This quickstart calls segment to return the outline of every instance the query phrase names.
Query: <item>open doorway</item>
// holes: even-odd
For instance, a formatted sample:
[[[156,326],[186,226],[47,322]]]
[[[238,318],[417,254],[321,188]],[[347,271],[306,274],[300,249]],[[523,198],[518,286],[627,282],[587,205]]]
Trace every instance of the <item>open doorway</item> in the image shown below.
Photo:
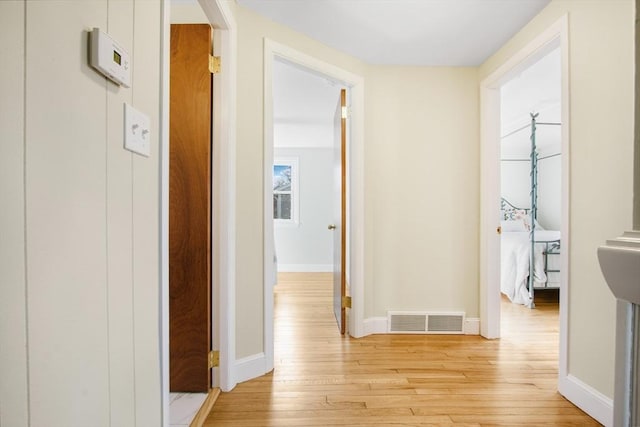
[[[561,188],[562,179],[560,50],[559,46],[500,87],[501,130],[500,135],[501,259],[500,290],[512,303],[534,308],[536,291],[558,290],[560,286],[560,271],[559,258],[562,241],[560,231],[562,224],[561,212],[562,200]]]
[[[550,321],[544,323],[553,330],[557,330],[559,302],[559,291],[561,286],[560,259],[562,248],[562,221],[561,208],[562,204],[561,83],[561,65],[560,48],[557,47],[529,66],[500,87],[500,107],[501,115],[500,138],[500,261],[501,325],[502,336],[517,334],[521,336],[541,330],[531,326],[514,329],[517,319],[546,314]],[[529,310],[537,308],[539,313],[533,314]]]
[[[480,295],[481,333],[486,338],[501,338],[501,262],[501,226],[500,217],[503,212],[501,204],[501,141],[503,134],[501,127],[501,88],[552,52],[558,50],[560,59],[560,126],[558,126],[560,137],[560,183],[554,183],[560,194],[560,222],[561,248],[559,256],[559,286],[558,329],[559,343],[558,348],[558,388],[561,393],[567,392],[568,376],[567,332],[568,328],[568,316],[567,303],[571,289],[568,285],[569,271],[569,177],[569,131],[570,127],[569,106],[569,73],[568,18],[564,16],[498,67],[480,84],[481,98],[481,205]],[[536,311],[525,308],[531,312]]]
[[[273,221],[277,277],[273,283],[296,282],[300,287],[309,282],[322,283],[328,288],[334,282],[338,333],[345,333],[346,325],[342,302],[346,292],[346,269],[348,219],[346,215],[346,178],[348,174],[346,164],[346,119],[343,115],[342,104],[346,105],[346,91],[339,82],[320,73],[276,57],[272,63],[273,123],[273,166],[272,173]],[[276,292],[282,299],[285,287],[276,287]],[[281,331],[284,327],[277,322],[275,331]],[[279,300],[274,296],[276,306]],[[294,291],[296,287],[286,287]]]
[[[328,227],[332,220],[333,194],[333,115],[341,87],[336,82],[284,61],[276,59],[273,64],[273,156],[274,160],[273,177],[273,197],[274,231],[278,273],[329,273],[333,271],[332,250],[332,235]]]
[[[342,169],[347,175],[342,181],[346,187],[344,193],[350,195],[342,203],[346,210],[348,236],[344,240],[351,243],[344,250],[347,267],[343,269],[346,276],[345,283],[349,284],[347,293],[352,296],[353,302],[347,320],[343,325],[348,323],[349,335],[359,337],[364,335],[363,320],[364,299],[363,295],[364,259],[363,231],[364,203],[362,196],[363,180],[363,127],[364,81],[362,77],[281,44],[265,38],[264,49],[264,101],[264,241],[264,367],[268,372],[274,368],[274,286],[277,273],[273,215],[274,205],[273,178],[274,154],[274,132],[273,71],[276,58],[325,79],[340,83],[344,87],[349,88],[349,96],[340,97],[341,107],[334,107],[335,117],[340,124],[341,134],[349,136],[348,150],[341,157],[347,161]],[[343,118],[348,109],[350,120]],[[331,225],[338,225],[329,223],[322,226],[325,230]],[[347,101],[350,108],[342,107]]]

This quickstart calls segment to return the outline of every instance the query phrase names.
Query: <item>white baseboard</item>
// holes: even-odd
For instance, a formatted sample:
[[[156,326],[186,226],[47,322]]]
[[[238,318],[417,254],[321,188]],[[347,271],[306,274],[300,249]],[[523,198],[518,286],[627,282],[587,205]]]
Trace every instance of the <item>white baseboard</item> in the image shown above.
[[[363,320],[363,329],[364,331],[363,336],[374,334],[384,334],[388,333],[387,322],[387,317],[373,317]]]
[[[269,372],[266,359],[265,354],[261,352],[235,361],[233,372],[233,377],[236,383],[247,381],[263,375]]]
[[[333,272],[333,264],[278,264],[277,267],[278,272]]]
[[[465,321],[463,327],[463,333],[466,335],[479,335],[480,333],[480,319],[478,318],[465,318]]]
[[[568,376],[559,378],[558,387],[560,393],[570,401],[606,427],[613,427],[613,401],[601,393],[572,375],[566,375]]]

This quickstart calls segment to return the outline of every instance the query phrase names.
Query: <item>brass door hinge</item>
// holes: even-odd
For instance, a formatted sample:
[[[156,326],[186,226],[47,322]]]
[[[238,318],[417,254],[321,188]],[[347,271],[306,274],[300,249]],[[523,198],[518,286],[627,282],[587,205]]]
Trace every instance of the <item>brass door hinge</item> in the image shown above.
[[[215,74],[216,74],[220,73],[221,67],[221,59],[219,56],[215,56],[209,55],[209,69],[210,73]]]
[[[219,351],[215,350],[216,351],[210,351],[208,357],[208,368],[210,369],[214,367],[219,367]]]
[[[342,308],[352,308],[352,300],[350,296],[343,296],[342,299]]]

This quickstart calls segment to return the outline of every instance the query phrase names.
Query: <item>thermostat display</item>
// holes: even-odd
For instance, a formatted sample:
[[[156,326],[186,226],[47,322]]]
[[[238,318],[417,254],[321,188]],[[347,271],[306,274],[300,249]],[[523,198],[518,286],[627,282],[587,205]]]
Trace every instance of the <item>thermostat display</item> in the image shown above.
[[[98,28],[94,28],[90,33],[90,62],[91,66],[116,83],[125,87],[130,87],[130,58],[128,52],[107,34],[103,32]]]

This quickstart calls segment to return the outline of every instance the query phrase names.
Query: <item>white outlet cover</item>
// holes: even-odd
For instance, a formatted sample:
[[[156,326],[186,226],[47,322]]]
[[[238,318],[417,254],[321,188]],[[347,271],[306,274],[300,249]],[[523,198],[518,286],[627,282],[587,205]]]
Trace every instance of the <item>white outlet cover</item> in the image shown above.
[[[150,156],[150,142],[151,138],[150,129],[150,121],[149,116],[143,113],[126,103],[124,103],[124,148],[138,154],[148,157]]]

